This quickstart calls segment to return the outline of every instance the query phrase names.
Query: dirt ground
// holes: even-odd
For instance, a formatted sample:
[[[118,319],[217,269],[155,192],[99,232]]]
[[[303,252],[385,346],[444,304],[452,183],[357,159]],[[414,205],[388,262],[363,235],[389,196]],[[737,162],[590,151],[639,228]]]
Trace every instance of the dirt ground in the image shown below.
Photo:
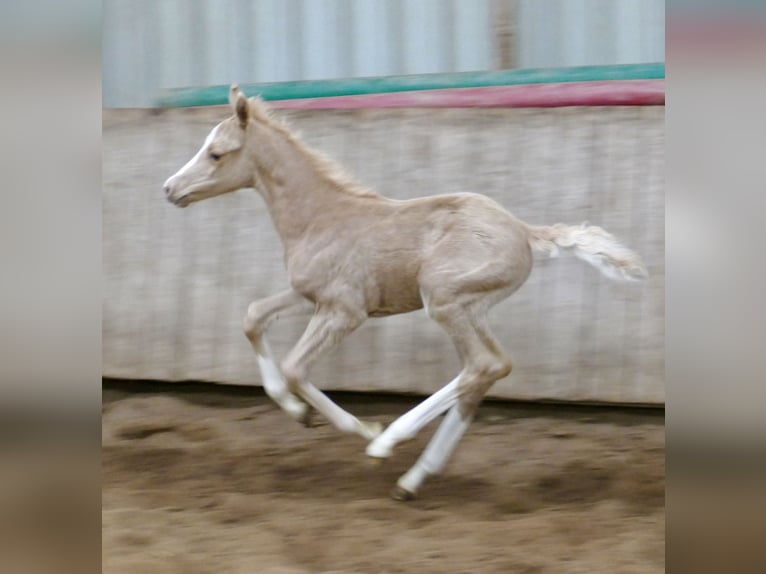
[[[255,390],[214,388],[190,385],[158,388],[114,383],[105,385],[103,393],[103,483],[102,516],[103,572],[108,574],[221,573],[546,573],[629,574],[665,572],[664,415],[659,412],[486,403],[442,476],[430,478],[415,501],[398,503],[387,496],[398,476],[412,464],[436,427],[434,422],[413,441],[400,445],[392,458],[379,468],[368,463],[361,438],[340,435],[327,425],[307,430],[288,418]],[[418,401],[414,398],[362,398],[351,395],[334,395],[337,401],[356,414],[388,423]]]

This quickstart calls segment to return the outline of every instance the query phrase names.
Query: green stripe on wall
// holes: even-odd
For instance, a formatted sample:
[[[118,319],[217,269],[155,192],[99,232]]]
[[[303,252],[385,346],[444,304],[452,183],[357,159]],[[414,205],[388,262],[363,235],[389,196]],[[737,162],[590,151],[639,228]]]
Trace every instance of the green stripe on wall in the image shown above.
[[[249,84],[244,84],[240,86],[247,96],[259,95],[265,100],[278,100],[386,93],[419,90],[499,86],[529,84],[617,80],[632,80],[661,79],[665,77],[665,63],[660,63],[645,64],[573,67],[549,69],[530,69],[379,77]],[[164,91],[158,101],[160,107],[188,107],[226,104],[228,100],[229,85],[221,85],[198,88],[179,88]]]

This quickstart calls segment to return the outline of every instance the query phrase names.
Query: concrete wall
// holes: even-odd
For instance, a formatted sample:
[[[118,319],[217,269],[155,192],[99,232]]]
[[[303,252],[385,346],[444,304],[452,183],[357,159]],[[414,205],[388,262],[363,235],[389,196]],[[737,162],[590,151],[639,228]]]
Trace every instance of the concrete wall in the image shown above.
[[[281,112],[307,142],[340,160],[364,182],[395,198],[470,190],[488,194],[530,224],[589,221],[604,226],[645,256],[652,278],[643,284],[613,283],[579,260],[540,260],[525,286],[492,312],[492,325],[516,365],[513,374],[495,385],[490,396],[520,399],[556,399],[658,404],[664,402],[664,107],[611,107],[607,108],[302,111]],[[103,376],[168,380],[201,380],[250,385],[260,383],[256,361],[241,330],[241,319],[249,302],[287,287],[280,244],[257,192],[247,189],[179,210],[164,201],[161,183],[191,157],[213,125],[229,113],[224,107],[165,110],[105,110],[103,122],[103,261],[105,286],[103,316]],[[322,388],[431,393],[452,378],[460,367],[448,337],[421,311],[407,315],[369,321],[316,366],[311,379]],[[291,319],[275,323],[270,340],[281,356],[298,337],[307,320]]]

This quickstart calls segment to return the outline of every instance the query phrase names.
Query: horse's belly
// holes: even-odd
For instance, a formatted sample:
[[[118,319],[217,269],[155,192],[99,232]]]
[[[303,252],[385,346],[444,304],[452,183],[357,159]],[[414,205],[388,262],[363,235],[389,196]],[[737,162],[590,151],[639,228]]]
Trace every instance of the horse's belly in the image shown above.
[[[414,311],[422,308],[423,304],[421,299],[417,282],[413,281],[408,281],[396,282],[392,281],[377,285],[370,292],[368,298],[368,315],[371,317],[381,317]]]

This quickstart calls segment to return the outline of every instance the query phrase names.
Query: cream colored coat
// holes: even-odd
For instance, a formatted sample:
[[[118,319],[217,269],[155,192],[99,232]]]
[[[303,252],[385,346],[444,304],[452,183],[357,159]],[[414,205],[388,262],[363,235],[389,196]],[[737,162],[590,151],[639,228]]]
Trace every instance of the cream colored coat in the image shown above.
[[[358,434],[370,442],[366,453],[379,459],[389,456],[396,443],[414,436],[425,424],[448,409],[450,413],[419,461],[398,483],[396,498],[411,498],[426,476],[440,471],[470,422],[477,406],[491,385],[511,372],[511,363],[487,325],[487,310],[513,293],[525,282],[533,266],[533,249],[552,255],[570,253],[585,260],[613,279],[641,279],[646,273],[640,258],[599,227],[558,225],[539,227],[525,224],[488,197],[470,192],[399,201],[381,196],[352,179],[334,162],[307,147],[256,98],[247,99],[237,86],[232,86],[230,99],[234,114],[213,129],[197,154],[164,184],[166,198],[178,207],[242,188],[254,187],[262,195],[283,245],[291,289],[250,305],[243,325],[256,353],[265,390],[291,416],[308,423],[312,406],[340,430]],[[368,319],[422,309],[452,337],[464,367],[456,379],[383,431],[379,424],[361,421],[339,407],[306,380],[310,366],[322,353]],[[279,314],[294,312],[302,308],[313,308],[314,315],[301,339],[277,367],[264,336],[268,322]]]

